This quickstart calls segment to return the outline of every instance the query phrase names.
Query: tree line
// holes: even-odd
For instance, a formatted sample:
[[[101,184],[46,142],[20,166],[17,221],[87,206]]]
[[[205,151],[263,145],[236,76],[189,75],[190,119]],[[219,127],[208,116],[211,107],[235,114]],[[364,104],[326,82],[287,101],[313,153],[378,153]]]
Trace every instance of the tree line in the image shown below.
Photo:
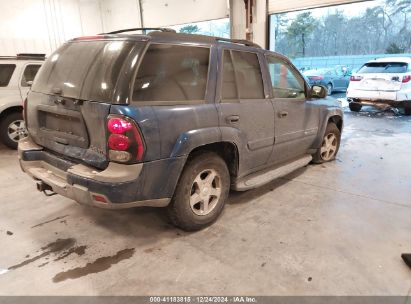
[[[304,57],[350,55],[411,53],[411,0],[386,0],[384,4],[367,8],[363,14],[356,16],[347,16],[343,10],[337,10],[318,19],[314,18],[310,10],[298,14],[294,20],[289,20],[286,13],[273,15],[274,30],[275,50],[290,57]],[[355,4],[351,4],[354,10]]]

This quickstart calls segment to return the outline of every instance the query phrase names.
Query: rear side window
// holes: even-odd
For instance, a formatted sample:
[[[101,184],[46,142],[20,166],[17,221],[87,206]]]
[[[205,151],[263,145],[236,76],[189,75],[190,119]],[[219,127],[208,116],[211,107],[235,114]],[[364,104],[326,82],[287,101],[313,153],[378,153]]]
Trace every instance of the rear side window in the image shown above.
[[[205,47],[182,46],[162,44],[151,44],[144,56],[136,76],[132,97],[133,101],[164,102],[195,101],[205,101],[208,73],[210,49]]]
[[[21,80],[21,86],[26,87],[30,85],[26,82],[32,82],[34,79],[41,65],[31,65],[31,64],[26,66]]]
[[[264,93],[262,77],[258,57],[256,53],[230,50],[224,50],[223,57],[222,93],[221,94],[223,100],[241,99],[264,99]]]
[[[98,101],[111,102],[113,96],[117,80],[123,65],[131,50],[134,45],[138,48],[138,43],[134,44],[126,41],[116,41],[96,40],[94,41],[83,41],[66,43],[61,47],[47,59],[35,80],[32,87],[33,91],[39,92],[47,94],[52,94],[55,89],[62,90],[62,96],[78,99]]]
[[[373,62],[371,63],[367,63],[362,67],[360,69],[357,73],[406,73],[408,69],[408,64],[403,62]]]
[[[12,76],[15,69],[16,65],[12,64],[1,64],[0,67],[0,87],[4,87],[8,86],[10,80]]]

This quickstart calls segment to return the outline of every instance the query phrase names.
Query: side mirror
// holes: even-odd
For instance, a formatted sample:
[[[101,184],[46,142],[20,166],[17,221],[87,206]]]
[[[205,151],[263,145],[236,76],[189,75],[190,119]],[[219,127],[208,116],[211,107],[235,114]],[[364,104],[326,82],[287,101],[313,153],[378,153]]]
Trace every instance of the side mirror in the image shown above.
[[[325,86],[317,85],[313,85],[311,89],[311,97],[316,98],[323,98],[327,97],[327,88]]]

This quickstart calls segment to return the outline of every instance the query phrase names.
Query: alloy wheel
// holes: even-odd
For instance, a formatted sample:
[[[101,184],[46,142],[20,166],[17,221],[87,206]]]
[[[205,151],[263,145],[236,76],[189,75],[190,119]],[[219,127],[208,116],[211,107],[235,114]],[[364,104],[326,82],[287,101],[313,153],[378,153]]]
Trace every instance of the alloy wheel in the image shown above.
[[[221,185],[221,179],[219,175],[216,171],[212,169],[208,169],[201,172],[195,178],[191,188],[190,201],[190,206],[192,211],[197,215],[203,216],[209,214],[216,206],[220,198],[222,192]]]
[[[330,133],[324,137],[320,152],[322,160],[328,161],[332,159],[335,155],[337,150],[338,140],[335,134],[334,133]]]
[[[21,139],[27,137],[28,134],[27,129],[26,129],[24,120],[15,120],[9,124],[7,133],[9,137],[12,141],[17,142]]]

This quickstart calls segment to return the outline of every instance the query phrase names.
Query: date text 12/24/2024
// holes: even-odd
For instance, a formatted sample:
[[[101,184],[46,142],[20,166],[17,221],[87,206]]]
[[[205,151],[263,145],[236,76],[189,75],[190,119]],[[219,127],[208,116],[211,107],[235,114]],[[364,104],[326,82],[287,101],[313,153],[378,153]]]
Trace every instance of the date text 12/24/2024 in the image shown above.
[[[224,296],[197,296],[193,297],[187,296],[160,296],[156,297],[150,297],[150,303],[257,303],[256,297],[240,296],[234,296],[230,297]]]

